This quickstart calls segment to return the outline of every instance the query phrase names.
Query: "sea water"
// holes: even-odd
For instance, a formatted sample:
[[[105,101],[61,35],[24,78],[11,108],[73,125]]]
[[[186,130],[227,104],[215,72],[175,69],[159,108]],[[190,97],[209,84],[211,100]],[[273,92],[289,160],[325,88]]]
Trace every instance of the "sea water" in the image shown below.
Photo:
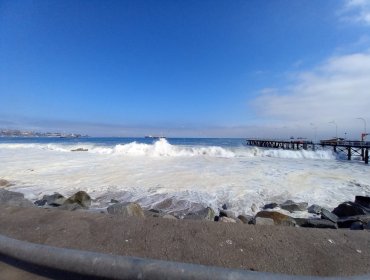
[[[264,204],[272,202],[281,203],[289,199],[299,202],[315,203],[330,209],[347,200],[353,201],[355,195],[370,195],[370,167],[362,162],[341,160],[331,149],[321,149],[314,151],[297,151],[277,149],[268,149],[246,146],[244,139],[160,139],[125,138],[0,138],[0,177],[13,183],[9,190],[22,192],[30,200],[40,199],[43,195],[58,192],[67,197],[80,190],[86,191],[93,199],[93,208],[107,207],[112,199],[120,201],[133,201],[148,209],[155,208],[171,213],[179,211],[194,211],[208,205],[216,210],[226,203],[232,211],[238,214],[253,214],[254,205],[261,209]],[[71,151],[80,148],[88,151]],[[295,212],[295,216],[306,215]]]

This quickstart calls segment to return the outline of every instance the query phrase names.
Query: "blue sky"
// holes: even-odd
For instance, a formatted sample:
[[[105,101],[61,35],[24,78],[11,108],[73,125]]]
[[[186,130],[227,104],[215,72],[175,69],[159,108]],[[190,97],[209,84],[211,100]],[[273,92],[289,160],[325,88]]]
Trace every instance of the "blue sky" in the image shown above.
[[[0,94],[1,100],[0,127],[77,132],[103,136],[139,136],[159,133],[171,136],[220,136],[225,137],[311,135],[315,126],[323,136],[333,132],[333,125],[327,124],[334,119],[342,135],[345,131],[357,137],[364,124],[355,117],[362,117],[370,121],[369,98],[370,78],[370,0],[351,0],[199,1],[5,1],[0,1]]]

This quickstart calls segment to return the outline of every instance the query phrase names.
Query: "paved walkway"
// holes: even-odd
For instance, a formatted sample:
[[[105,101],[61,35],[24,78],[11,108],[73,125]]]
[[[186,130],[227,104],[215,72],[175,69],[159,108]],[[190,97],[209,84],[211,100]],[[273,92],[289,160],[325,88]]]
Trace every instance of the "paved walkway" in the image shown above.
[[[370,273],[370,231],[360,231],[317,229],[312,229],[272,226],[259,226],[183,220],[170,220],[159,218],[128,218],[124,219],[118,216],[80,211],[71,212],[53,209],[25,208],[0,206],[0,234],[21,240],[59,247],[71,248],[105,253],[149,258],[233,268],[237,268],[268,272],[299,275],[341,276],[356,275]],[[16,279],[17,271],[0,262],[0,270],[4,273],[15,273],[12,278]]]

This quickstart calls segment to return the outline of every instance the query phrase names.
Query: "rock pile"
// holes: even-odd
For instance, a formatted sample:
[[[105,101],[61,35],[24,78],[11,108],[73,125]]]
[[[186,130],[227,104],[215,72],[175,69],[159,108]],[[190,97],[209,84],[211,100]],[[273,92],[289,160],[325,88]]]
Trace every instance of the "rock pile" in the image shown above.
[[[196,220],[259,225],[271,225],[316,228],[328,228],[332,229],[345,228],[356,230],[370,229],[370,197],[366,196],[356,196],[354,201],[348,201],[341,203],[332,211],[315,204],[308,207],[307,202],[296,202],[288,200],[281,204],[275,203],[270,203],[263,206],[263,210],[254,209],[255,216],[243,215],[237,215],[229,209],[230,204],[223,204],[217,213],[210,207],[202,207],[188,213],[168,214],[168,212],[156,209],[144,210],[138,203],[132,202],[122,202],[112,199],[106,210],[107,214],[116,215],[122,217],[136,217],[140,218],[149,217],[171,219],[175,219]],[[25,207],[35,206],[46,208],[54,208],[73,211],[74,210],[88,209],[91,207],[92,199],[85,191],[79,191],[67,198],[57,192],[51,195],[44,195],[42,199],[38,200],[33,203],[26,199],[22,193],[14,192],[0,188],[0,204]],[[291,217],[289,213],[305,212],[313,214],[311,218],[297,218]],[[281,213],[281,209],[286,211],[287,214]],[[5,184],[2,180],[0,183]]]

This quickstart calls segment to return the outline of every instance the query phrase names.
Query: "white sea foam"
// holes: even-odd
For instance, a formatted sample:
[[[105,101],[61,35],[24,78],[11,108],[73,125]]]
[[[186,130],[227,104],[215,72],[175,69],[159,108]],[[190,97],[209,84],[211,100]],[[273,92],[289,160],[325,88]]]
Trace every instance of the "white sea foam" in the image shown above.
[[[227,158],[240,157],[267,157],[301,159],[330,159],[332,160],[336,158],[335,154],[330,150],[323,150],[311,151],[303,150],[297,151],[277,149],[249,148],[251,147],[234,148],[234,149],[215,146],[206,146],[202,147],[194,146],[180,146],[172,145],[165,139],[160,139],[152,144],[148,144],[133,142],[126,144],[119,144],[112,147],[100,145],[86,144],[64,145],[66,144],[0,144],[0,149],[35,149],[48,150],[60,152],[70,152],[80,148],[87,149],[88,153],[117,155],[130,156],[167,157],[191,157],[198,156],[221,157]]]
[[[226,202],[230,204],[232,210],[238,213],[252,213],[251,206],[255,204],[260,207],[269,202],[282,202],[288,199],[320,204],[332,209],[340,202],[353,199],[355,195],[370,195],[370,166],[357,162],[338,161],[330,150],[300,151],[274,150],[245,147],[194,146],[171,145],[164,138],[152,144],[132,143],[107,146],[91,143],[59,144],[0,144],[0,177],[11,181],[15,184],[11,189],[22,192],[30,199],[36,199],[56,191],[68,196],[78,190],[86,190],[95,200],[95,207],[107,205],[111,198],[127,201],[136,201],[147,207],[156,207],[160,202],[167,212],[188,209],[196,209],[198,205],[210,206],[216,209]],[[86,148],[89,152],[70,152],[78,148]]]

